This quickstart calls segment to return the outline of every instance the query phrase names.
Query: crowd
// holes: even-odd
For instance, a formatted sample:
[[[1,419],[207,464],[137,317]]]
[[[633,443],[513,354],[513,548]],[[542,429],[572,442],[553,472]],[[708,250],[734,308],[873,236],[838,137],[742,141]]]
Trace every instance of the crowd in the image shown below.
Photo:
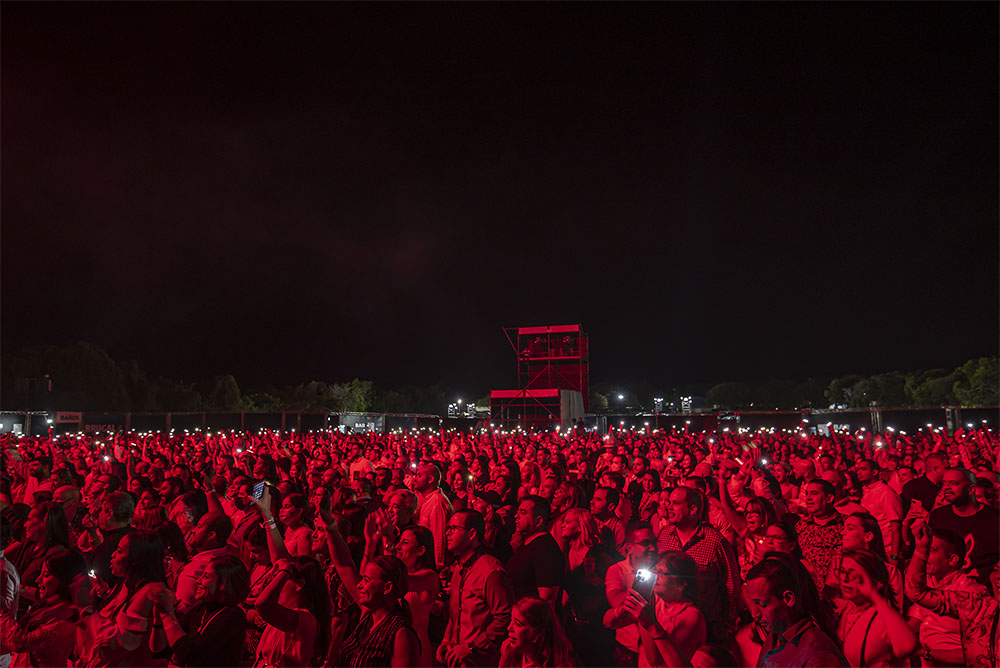
[[[715,432],[613,430],[605,435],[581,429],[535,433],[483,430],[376,433],[310,432],[134,433],[3,438],[0,508],[0,667],[13,666],[700,666],[998,666],[1000,519],[997,509],[999,437],[986,427],[885,434],[799,431]]]

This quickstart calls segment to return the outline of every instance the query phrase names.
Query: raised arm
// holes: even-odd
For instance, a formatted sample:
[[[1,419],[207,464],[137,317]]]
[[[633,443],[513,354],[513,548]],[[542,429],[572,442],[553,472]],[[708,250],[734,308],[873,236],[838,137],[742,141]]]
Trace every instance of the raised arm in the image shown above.
[[[269,486],[265,484],[263,488],[263,493],[260,499],[253,500],[259,509],[264,520],[264,526],[266,530],[267,542],[272,563],[282,559],[288,559],[289,555],[284,543],[283,537],[271,513],[271,499]]]
[[[329,494],[325,492],[317,504],[318,515],[326,527],[327,542],[332,561],[340,578],[354,601],[359,601],[357,585],[360,580],[360,575],[351,555],[349,547],[340,532],[336,520],[331,514]]]
[[[274,577],[257,599],[255,603],[255,610],[265,622],[286,633],[292,633],[296,630],[299,619],[299,613],[295,610],[286,607],[279,602],[281,591],[288,580],[295,575],[290,561],[286,559],[280,559],[273,564],[277,571]]]

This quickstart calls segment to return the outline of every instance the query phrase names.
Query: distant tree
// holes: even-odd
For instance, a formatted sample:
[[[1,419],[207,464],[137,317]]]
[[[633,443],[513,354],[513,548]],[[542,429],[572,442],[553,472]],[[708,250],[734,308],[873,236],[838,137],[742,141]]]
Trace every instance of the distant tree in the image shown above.
[[[412,403],[412,398],[404,392],[397,390],[384,390],[376,393],[372,401],[371,409],[376,412],[393,413],[402,413],[413,412]]]
[[[218,412],[239,412],[242,407],[242,396],[236,380],[232,375],[228,374],[204,380],[199,388],[203,398],[205,409]]]
[[[996,406],[1000,397],[1000,371],[998,371],[998,357],[983,357],[970,360],[955,370],[956,379],[953,388],[956,399],[964,406]]]
[[[737,410],[746,407],[750,402],[750,398],[752,394],[751,389],[748,384],[730,381],[726,381],[718,384],[710,388],[706,394],[706,400],[709,405],[726,410]]]
[[[907,405],[907,396],[905,387],[906,381],[905,375],[900,372],[888,372],[874,375],[870,379],[872,396],[871,400],[875,405],[885,407],[895,407]]]
[[[346,383],[335,383],[329,387],[330,396],[336,408],[334,410],[342,412],[365,412],[369,408],[373,394],[373,385],[371,381],[363,381],[356,378]]]
[[[202,396],[196,389],[194,384],[186,384],[182,381],[178,381],[160,376],[155,382],[155,402],[156,410],[180,412],[191,411],[199,411],[203,410]]]
[[[814,378],[809,378],[797,385],[794,390],[798,407],[807,408],[824,408],[829,405],[825,396],[825,390],[828,385],[826,381]]]
[[[284,406],[276,390],[269,388],[257,389],[247,393],[242,396],[242,403],[241,410],[248,412],[275,412],[284,410]]]
[[[156,410],[155,387],[146,376],[144,371],[136,360],[129,359],[119,365],[123,376],[132,411],[143,412]]]
[[[91,343],[81,342],[66,347],[44,346],[24,351],[11,370],[24,377],[41,378],[48,375],[52,382],[51,402],[54,408],[69,410],[130,410],[131,404],[122,371],[103,349]]]
[[[591,392],[589,397],[590,411],[596,413],[606,413],[609,409],[609,403],[608,398],[606,395],[596,392]]]
[[[854,386],[863,379],[857,375],[850,375],[839,378],[833,379],[830,383],[825,393],[825,398],[829,401],[831,405],[838,404],[843,404],[853,406],[858,404],[853,403]]]

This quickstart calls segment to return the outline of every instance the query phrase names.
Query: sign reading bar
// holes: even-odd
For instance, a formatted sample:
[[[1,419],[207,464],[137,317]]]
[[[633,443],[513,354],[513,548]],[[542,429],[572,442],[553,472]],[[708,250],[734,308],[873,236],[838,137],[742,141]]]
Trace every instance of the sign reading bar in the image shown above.
[[[61,411],[56,413],[56,423],[80,423],[82,420],[82,412],[67,412]]]

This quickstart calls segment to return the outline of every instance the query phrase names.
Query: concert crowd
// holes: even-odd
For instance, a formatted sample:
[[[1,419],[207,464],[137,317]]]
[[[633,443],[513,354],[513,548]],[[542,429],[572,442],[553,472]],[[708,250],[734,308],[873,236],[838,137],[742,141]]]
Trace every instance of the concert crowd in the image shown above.
[[[604,434],[579,427],[535,433],[494,429],[373,432],[132,432],[1,438],[5,463],[0,474],[0,667],[15,666],[675,666],[998,666],[1000,519],[997,508],[1000,436],[985,425],[952,430],[925,428],[916,433],[782,430],[690,432],[613,429]]]

